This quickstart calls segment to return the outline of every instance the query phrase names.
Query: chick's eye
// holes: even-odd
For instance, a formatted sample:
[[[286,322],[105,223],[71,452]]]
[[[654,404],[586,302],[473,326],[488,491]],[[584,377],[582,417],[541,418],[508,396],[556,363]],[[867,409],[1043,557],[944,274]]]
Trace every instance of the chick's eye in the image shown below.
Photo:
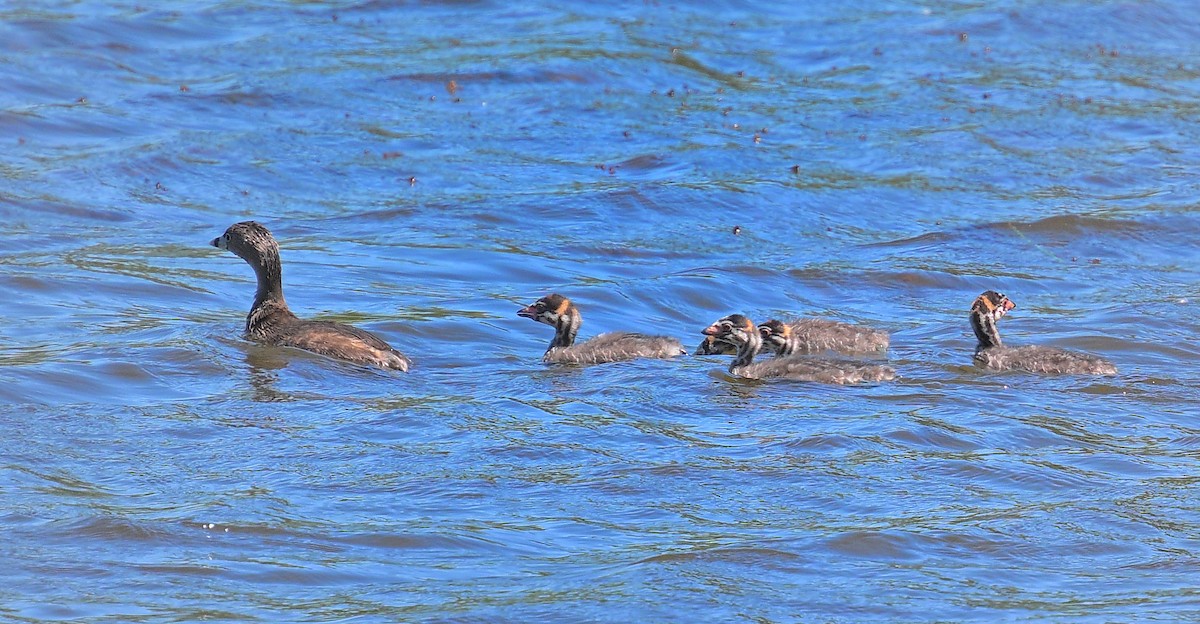
[[[223,235],[224,240],[228,241],[230,239],[230,235],[227,233]]]

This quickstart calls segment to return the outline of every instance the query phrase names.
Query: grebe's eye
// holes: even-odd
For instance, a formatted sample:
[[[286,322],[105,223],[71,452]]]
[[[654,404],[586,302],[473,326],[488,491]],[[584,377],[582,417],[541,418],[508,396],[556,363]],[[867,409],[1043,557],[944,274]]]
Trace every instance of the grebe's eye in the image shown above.
[[[230,235],[227,233],[226,232],[223,236],[224,240],[228,241],[230,239]]]

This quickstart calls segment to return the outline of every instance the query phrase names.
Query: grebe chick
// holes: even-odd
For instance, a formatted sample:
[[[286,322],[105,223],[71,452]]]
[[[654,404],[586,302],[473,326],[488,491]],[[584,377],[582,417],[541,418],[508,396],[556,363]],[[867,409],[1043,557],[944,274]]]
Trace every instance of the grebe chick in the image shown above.
[[[884,352],[889,348],[890,339],[887,331],[824,319],[806,318],[785,323],[773,319],[759,326],[760,331],[765,327],[772,328],[772,340],[764,340],[764,347],[781,355],[816,353],[831,351],[850,354]],[[787,336],[774,328],[787,327]]]
[[[383,340],[368,332],[342,323],[299,319],[288,308],[282,290],[281,267],[278,244],[268,230],[258,222],[248,221],[231,225],[223,235],[212,240],[210,244],[215,247],[228,250],[244,260],[254,269],[257,277],[257,289],[254,301],[247,318],[244,335],[248,339],[268,345],[289,346],[348,361],[408,372],[410,360]]]
[[[751,379],[783,378],[797,380],[841,384],[850,384],[868,381],[887,381],[895,378],[895,372],[891,367],[840,360],[799,356],[781,356],[758,362],[753,362],[754,355],[762,349],[762,339],[759,331],[749,319],[739,313],[720,319],[704,330],[703,334],[738,345],[738,353],[729,369],[731,374]]]
[[[1098,356],[1050,347],[1038,346],[1007,347],[1002,345],[997,323],[1007,312],[1015,308],[1015,304],[1004,295],[989,289],[974,300],[970,310],[970,322],[979,342],[973,358],[977,363],[987,368],[999,370],[1020,370],[1037,373],[1115,375],[1118,371],[1112,363]]]
[[[640,358],[668,358],[687,354],[682,345],[676,338],[624,332],[603,333],[580,344],[573,344],[583,320],[576,306],[567,298],[557,294],[551,294],[518,311],[517,315],[555,327],[556,333],[543,357],[544,361],[552,363],[591,364],[622,361]]]

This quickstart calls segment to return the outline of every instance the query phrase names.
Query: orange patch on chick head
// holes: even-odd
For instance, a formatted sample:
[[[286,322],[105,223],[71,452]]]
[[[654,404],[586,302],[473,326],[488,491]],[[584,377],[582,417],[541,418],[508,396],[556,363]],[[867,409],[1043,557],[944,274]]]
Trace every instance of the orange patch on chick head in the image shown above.
[[[773,334],[785,338],[791,335],[791,327],[783,322],[773,319],[772,319],[760,325],[760,333]]]
[[[1015,304],[1004,295],[996,291],[988,290],[981,294],[975,301],[972,306],[971,310],[985,313],[998,318],[1002,316],[1007,312],[1015,308]]]

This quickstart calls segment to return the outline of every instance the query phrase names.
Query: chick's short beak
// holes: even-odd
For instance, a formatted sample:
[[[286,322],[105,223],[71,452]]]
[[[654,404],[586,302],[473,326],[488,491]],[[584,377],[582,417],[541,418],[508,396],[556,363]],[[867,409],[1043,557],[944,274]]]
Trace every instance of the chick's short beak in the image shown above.
[[[531,305],[532,306],[527,306],[517,311],[517,315],[521,317],[533,319],[536,317],[536,312],[535,307]]]
[[[220,248],[220,237],[216,237],[210,241],[210,245],[217,248]]]
[[[714,324],[701,331],[702,335],[715,336],[720,333],[720,329],[718,325]]]

